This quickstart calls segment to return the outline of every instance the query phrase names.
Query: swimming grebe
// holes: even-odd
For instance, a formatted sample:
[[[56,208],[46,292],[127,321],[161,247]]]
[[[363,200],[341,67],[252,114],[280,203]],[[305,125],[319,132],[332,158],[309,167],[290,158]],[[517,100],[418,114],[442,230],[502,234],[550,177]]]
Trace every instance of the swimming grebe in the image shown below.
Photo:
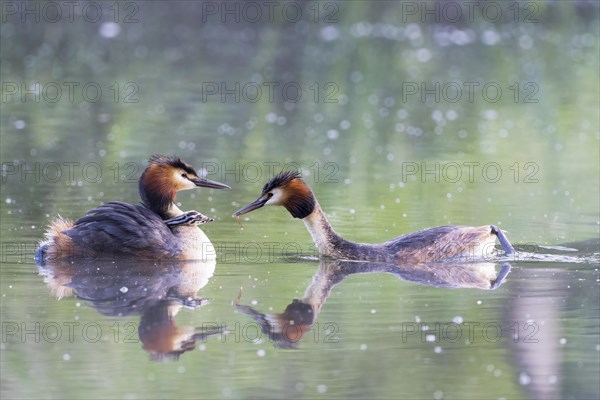
[[[301,218],[311,235],[320,255],[337,259],[372,261],[394,263],[409,263],[442,261],[468,257],[478,259],[485,258],[493,247],[497,236],[506,256],[514,252],[513,247],[500,229],[489,225],[477,227],[453,226],[443,226],[427,229],[401,236],[381,244],[354,243],[343,238],[335,232],[323,212],[313,192],[297,172],[282,172],[270,180],[264,187],[258,199],[235,212],[232,216],[237,217],[267,205],[277,205],[284,206],[294,218]]]
[[[202,187],[226,190],[229,186],[200,177],[192,167],[178,158],[155,155],[150,158],[148,166],[139,179],[139,193],[142,200],[142,205],[134,205],[117,201],[108,202],[87,212],[85,216],[75,222],[59,217],[48,226],[45,240],[41,243],[36,255],[37,262],[41,263],[68,258],[73,259],[139,258],[158,259],[214,259],[216,253],[207,236],[196,226],[214,220],[196,211],[183,212],[174,203],[178,191]]]

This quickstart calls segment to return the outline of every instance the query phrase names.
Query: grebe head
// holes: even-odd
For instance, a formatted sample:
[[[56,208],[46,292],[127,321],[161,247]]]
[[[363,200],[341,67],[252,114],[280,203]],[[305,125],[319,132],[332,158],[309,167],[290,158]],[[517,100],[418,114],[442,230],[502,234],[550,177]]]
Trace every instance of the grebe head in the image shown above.
[[[316,205],[316,200],[312,191],[304,181],[298,172],[282,172],[270,180],[263,188],[262,192],[258,199],[235,212],[232,216],[237,217],[267,205],[275,205],[284,206],[294,218],[304,218],[312,213]]]
[[[204,187],[218,189],[226,189],[230,188],[228,185],[199,177],[195,170],[188,164],[184,162],[179,158],[174,156],[170,157],[159,155],[154,155],[149,160],[149,165],[145,170],[139,180],[139,192],[143,203],[148,207],[160,215],[164,215],[174,201],[177,192],[198,187]]]

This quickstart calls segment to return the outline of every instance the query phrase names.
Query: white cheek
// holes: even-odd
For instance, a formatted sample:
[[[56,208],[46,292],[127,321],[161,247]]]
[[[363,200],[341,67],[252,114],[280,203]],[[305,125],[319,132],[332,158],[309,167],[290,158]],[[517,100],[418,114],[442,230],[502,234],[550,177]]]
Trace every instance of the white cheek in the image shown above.
[[[182,177],[180,173],[176,173],[175,176],[175,180],[180,188],[179,190],[185,190],[192,189],[196,188],[196,185],[188,179]]]
[[[273,195],[265,204],[266,205],[279,205],[281,204],[282,196],[282,191],[278,189],[276,189],[272,191]]]
[[[184,190],[189,189],[194,189],[198,187],[192,182],[186,179],[184,183]]]

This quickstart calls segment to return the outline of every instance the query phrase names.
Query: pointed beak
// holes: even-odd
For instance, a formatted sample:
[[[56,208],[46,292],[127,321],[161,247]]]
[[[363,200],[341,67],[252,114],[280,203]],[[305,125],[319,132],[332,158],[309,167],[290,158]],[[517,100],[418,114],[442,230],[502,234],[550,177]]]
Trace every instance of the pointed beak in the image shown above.
[[[236,211],[232,216],[237,217],[241,215],[246,214],[250,212],[260,208],[264,206],[265,204],[269,199],[265,196],[266,197],[261,197],[249,204]]]
[[[192,179],[192,181],[196,186],[200,187],[204,187],[216,189],[230,189],[230,186],[227,185],[222,183],[206,179],[207,178],[194,178],[196,179]]]

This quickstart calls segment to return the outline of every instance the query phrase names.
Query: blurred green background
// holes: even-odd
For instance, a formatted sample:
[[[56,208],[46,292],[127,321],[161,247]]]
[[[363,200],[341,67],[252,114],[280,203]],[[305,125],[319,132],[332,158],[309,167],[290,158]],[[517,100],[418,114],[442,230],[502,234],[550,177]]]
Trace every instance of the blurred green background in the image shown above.
[[[426,227],[446,224],[501,225],[515,244],[543,253],[543,245],[580,249],[571,259],[529,259],[514,263],[510,281],[495,292],[435,289],[402,282],[387,274],[355,275],[335,288],[318,320],[339,323],[341,340],[335,345],[307,339],[298,351],[277,350],[269,343],[208,341],[203,351],[185,355],[176,363],[152,363],[140,345],[105,340],[95,345],[81,340],[37,343],[14,336],[2,340],[2,393],[7,398],[70,398],[91,397],[158,398],[598,398],[598,324],[599,142],[599,6],[593,1],[480,2],[473,9],[465,2],[344,1],[270,3],[178,1],[79,2],[71,11],[62,2],[1,2],[1,126],[2,192],[0,202],[2,257],[2,322],[96,321],[108,332],[111,324],[138,320],[100,315],[75,298],[54,301],[33,263],[33,253],[48,220],[59,214],[74,219],[106,200],[138,201],[136,181],[151,154],[177,154],[213,179],[227,182],[234,190],[185,192],[178,197],[183,209],[196,209],[217,219],[203,228],[220,252],[215,275],[200,295],[213,299],[201,312],[179,314],[177,324],[198,326],[202,321],[248,322],[231,307],[241,285],[263,312],[281,312],[292,298],[301,298],[318,265],[313,259],[288,262],[286,251],[268,252],[266,243],[294,244],[305,257],[315,255],[309,236],[283,209],[265,209],[249,215],[241,231],[230,213],[255,198],[274,171],[300,167],[340,235],[356,241],[377,242]],[[436,354],[431,343],[401,343],[397,331],[404,321],[450,322],[457,314],[470,321],[501,321],[506,326],[534,319],[547,342],[535,352],[515,345],[507,332],[499,343],[452,344]],[[550,369],[526,363],[541,354],[548,354]],[[260,254],[248,253],[257,242]]]

